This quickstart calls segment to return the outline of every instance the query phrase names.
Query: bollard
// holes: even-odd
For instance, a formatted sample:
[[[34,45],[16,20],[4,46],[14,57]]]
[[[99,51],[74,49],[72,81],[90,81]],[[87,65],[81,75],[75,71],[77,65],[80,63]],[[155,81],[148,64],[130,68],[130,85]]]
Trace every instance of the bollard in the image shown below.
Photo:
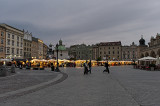
[[[12,64],[11,69],[11,73],[15,73],[15,66],[16,65]]]

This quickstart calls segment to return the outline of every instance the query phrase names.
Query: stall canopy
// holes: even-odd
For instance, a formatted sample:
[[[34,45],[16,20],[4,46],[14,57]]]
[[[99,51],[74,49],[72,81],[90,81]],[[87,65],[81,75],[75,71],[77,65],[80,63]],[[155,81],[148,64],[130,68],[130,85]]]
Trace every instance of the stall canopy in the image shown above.
[[[141,61],[156,61],[156,58],[148,56],[146,57],[144,57],[137,60]]]

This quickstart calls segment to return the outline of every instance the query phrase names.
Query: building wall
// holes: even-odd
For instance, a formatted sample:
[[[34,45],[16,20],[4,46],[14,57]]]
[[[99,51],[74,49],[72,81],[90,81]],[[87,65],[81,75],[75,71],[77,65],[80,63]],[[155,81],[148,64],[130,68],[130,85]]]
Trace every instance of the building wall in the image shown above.
[[[39,45],[38,50],[38,55],[39,59],[43,59],[43,41],[39,39],[38,40],[38,47]]]
[[[132,45],[128,46],[122,46],[122,60],[126,61],[130,61],[135,60],[135,62],[138,58],[137,48],[138,48],[136,44],[135,46],[133,42]]]
[[[121,42],[120,41],[118,42],[102,42],[98,44],[98,57],[101,57],[101,59],[106,60],[106,59],[109,60],[121,60]]]
[[[6,31],[5,27],[1,26],[0,27],[0,58],[5,58],[5,53],[6,39]]]
[[[38,52],[39,48],[38,43],[38,38],[32,37],[32,41],[31,50],[31,57],[35,59],[35,58],[38,59],[39,57]]]
[[[43,44],[43,58],[46,59],[47,58],[48,46],[45,44]]]
[[[31,59],[31,49],[32,41],[26,40],[24,38],[24,45],[23,43],[24,47],[24,59]]]
[[[87,60],[92,59],[92,47],[90,46],[84,45],[86,44],[80,44],[82,45],[77,45],[75,50],[76,54],[76,59],[79,60]]]
[[[24,30],[24,43],[23,41],[24,49],[24,59],[31,59],[31,50],[32,46],[31,48],[32,42],[32,34],[27,31],[26,33]]]
[[[6,58],[16,58],[23,59],[23,38],[24,34],[23,36],[23,31],[20,30],[10,26],[6,24],[0,24],[6,28],[6,50],[5,52]]]
[[[147,44],[150,46],[145,45],[147,46],[139,46],[138,49],[138,58],[140,58],[148,56],[155,57],[155,58],[160,56],[160,34],[157,33],[156,37],[154,37],[152,36],[149,43]]]
[[[58,53],[58,59],[68,59],[69,58],[68,54],[68,50],[59,50]],[[54,54],[57,60],[57,51],[55,51]]]

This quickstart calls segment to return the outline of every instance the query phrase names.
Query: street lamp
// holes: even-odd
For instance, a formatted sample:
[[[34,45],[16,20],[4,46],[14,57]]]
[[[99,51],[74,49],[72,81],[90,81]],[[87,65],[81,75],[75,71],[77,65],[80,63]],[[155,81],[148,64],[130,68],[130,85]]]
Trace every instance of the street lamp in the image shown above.
[[[57,72],[61,71],[59,69],[58,56],[58,46],[59,46],[57,42],[56,46],[57,58],[57,66],[55,70]]]

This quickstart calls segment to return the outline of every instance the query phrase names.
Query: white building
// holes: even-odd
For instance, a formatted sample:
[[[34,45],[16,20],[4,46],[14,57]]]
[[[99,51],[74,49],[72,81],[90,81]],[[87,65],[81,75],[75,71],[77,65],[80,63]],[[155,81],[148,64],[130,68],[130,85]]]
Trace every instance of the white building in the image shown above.
[[[68,51],[65,46],[65,45],[62,44],[62,40],[59,40],[58,49],[58,59],[68,59],[69,58]],[[57,60],[57,51],[55,50],[57,50],[55,46],[54,55],[54,56]]]
[[[5,52],[6,58],[16,58],[23,59],[23,35],[24,37],[23,31],[13,27],[6,24],[0,24],[6,28],[6,50]]]

